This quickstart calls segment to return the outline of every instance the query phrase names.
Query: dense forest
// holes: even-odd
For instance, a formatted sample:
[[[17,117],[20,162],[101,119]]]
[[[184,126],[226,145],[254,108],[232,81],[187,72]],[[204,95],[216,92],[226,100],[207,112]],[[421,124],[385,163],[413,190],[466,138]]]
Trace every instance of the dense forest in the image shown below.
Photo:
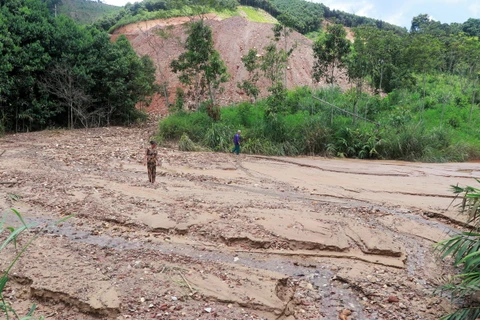
[[[131,122],[143,115],[134,107],[140,101],[148,102],[148,98],[156,90],[153,63],[147,56],[139,58],[125,37],[120,37],[112,43],[108,34],[93,27],[84,27],[77,24],[72,19],[62,15],[55,18],[51,12],[51,1],[44,2],[39,0],[10,0],[0,2],[0,32],[2,39],[0,43],[0,91],[1,129],[11,131],[26,131],[43,129],[49,127],[84,127]]]
[[[93,0],[54,0],[59,2],[55,9],[55,6],[50,10],[53,14],[62,15],[62,14],[71,17],[75,21],[81,24],[86,25],[91,24],[100,18],[106,15],[113,14],[123,9],[117,6],[111,5],[106,4],[101,1]]]
[[[141,2],[129,3],[121,10],[104,16],[95,23],[96,27],[101,28],[106,31],[111,31],[123,25],[134,22],[139,21],[158,18],[165,18],[197,13],[201,10],[234,11],[237,5],[243,5],[261,9],[265,11],[283,23],[303,34],[307,34],[313,32],[317,32],[321,30],[321,23],[323,19],[328,19],[344,25],[348,27],[354,27],[362,25],[371,25],[383,30],[392,30],[398,32],[407,32],[404,28],[398,27],[380,20],[364,17],[362,17],[336,10],[331,10],[323,4],[319,3],[308,2],[303,0],[218,0],[214,1],[204,0],[200,1],[182,0],[146,0]]]

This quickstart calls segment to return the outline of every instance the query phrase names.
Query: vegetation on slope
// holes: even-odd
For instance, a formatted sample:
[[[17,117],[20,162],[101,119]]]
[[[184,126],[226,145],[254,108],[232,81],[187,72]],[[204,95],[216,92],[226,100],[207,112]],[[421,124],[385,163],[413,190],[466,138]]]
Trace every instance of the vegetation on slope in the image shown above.
[[[321,30],[321,21],[325,18],[336,21],[349,27],[353,27],[363,25],[371,25],[383,30],[393,30],[397,32],[406,33],[405,29],[387,23],[382,21],[350,14],[341,11],[331,10],[322,4],[309,2],[302,0],[221,0],[214,1],[208,0],[197,1],[185,0],[180,1],[176,0],[145,0],[145,1],[128,4],[119,11],[105,16],[95,23],[95,27],[111,32],[120,27],[135,22],[156,19],[192,15],[200,13],[231,11],[229,14],[238,14],[237,8],[239,5],[261,9],[283,23],[303,34]]]
[[[91,24],[103,16],[113,14],[121,10],[121,7],[110,5],[100,2],[92,0],[61,0],[61,4],[57,6],[57,14],[62,14],[70,17],[77,22],[84,25]]]
[[[421,119],[421,106],[418,93],[402,90],[395,91],[385,98],[364,93],[360,96],[353,90],[343,93],[336,87],[313,91],[307,87],[288,92],[284,105],[278,107],[278,112],[274,114],[270,113],[267,99],[253,103],[243,103],[220,109],[221,113],[220,119],[216,121],[207,115],[205,103],[199,112],[191,113],[180,111],[160,121],[159,126],[159,141],[178,140],[184,133],[199,146],[215,151],[228,152],[232,145],[233,134],[240,128],[244,139],[242,150],[246,153],[286,156],[309,155],[313,154],[366,159],[399,159],[413,161],[442,162],[447,161],[463,161],[480,156],[480,111],[476,109],[471,119],[469,107],[459,107],[453,95],[448,101],[437,101],[430,106]],[[443,92],[456,91],[451,85],[435,89],[432,82],[431,95],[438,96]],[[356,99],[356,107],[351,103]]]
[[[240,15],[244,16],[250,21],[264,23],[270,23],[274,24],[278,22],[277,20],[270,15],[265,12],[264,10],[256,8],[245,6],[238,6],[237,9],[239,13],[240,11]]]
[[[196,95],[195,110],[205,110],[191,116],[181,113],[163,121],[159,127],[163,139],[178,139],[186,132],[192,141],[213,150],[226,151],[227,134],[236,130],[230,124],[242,126],[247,134],[245,152],[293,156],[312,153],[327,154],[332,156],[433,161],[461,161],[478,157],[480,153],[479,111],[478,78],[480,67],[475,57],[480,56],[480,44],[478,39],[435,24],[421,15],[413,19],[412,31],[408,34],[366,26],[353,29],[356,40],[353,44],[346,40],[346,32],[340,24],[332,25],[313,43],[314,60],[314,81],[324,80],[331,85],[330,89],[312,93],[307,87],[293,93],[286,90],[284,77],[288,59],[294,47],[281,49],[289,34],[288,28],[277,24],[273,29],[275,36],[259,56],[257,49],[253,48],[241,59],[249,76],[237,86],[255,101],[257,99],[259,78],[267,79],[269,98],[253,104],[242,104],[237,112],[226,109],[212,113],[216,106],[214,98]],[[347,70],[352,89],[342,94],[336,87],[339,69]],[[379,95],[371,96],[364,93],[367,83]],[[231,114],[240,119],[251,119],[244,122],[235,121]],[[204,138],[208,131],[216,138]],[[178,121],[188,123],[188,127],[180,126]],[[181,103],[176,102],[176,107],[181,109]],[[174,120],[178,115],[182,120]],[[316,132],[311,137],[309,131]]]

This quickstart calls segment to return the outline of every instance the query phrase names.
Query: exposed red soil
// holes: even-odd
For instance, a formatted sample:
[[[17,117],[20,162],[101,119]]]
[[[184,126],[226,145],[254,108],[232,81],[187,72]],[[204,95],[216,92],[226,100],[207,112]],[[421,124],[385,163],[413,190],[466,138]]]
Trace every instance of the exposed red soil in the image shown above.
[[[261,54],[264,47],[268,45],[273,37],[272,24],[253,22],[241,17],[234,17],[222,20],[214,14],[206,15],[206,23],[212,28],[215,47],[226,64],[228,72],[231,76],[229,82],[224,85],[225,91],[219,96],[219,104],[223,105],[250,100],[236,85],[248,77],[248,73],[244,67],[241,58],[252,48],[256,48]],[[150,56],[160,71],[157,74],[157,80],[168,79],[170,96],[172,103],[175,92],[175,88],[180,86],[177,75],[171,72],[169,66],[171,61],[179,56],[184,50],[182,45],[186,38],[185,24],[190,18],[183,17],[160,20],[155,20],[133,24],[120,28],[113,33],[113,40],[121,34],[125,34],[138,54],[142,55],[146,54]],[[291,31],[287,41],[287,49],[291,48],[294,43],[296,47],[289,59],[287,71],[287,87],[291,88],[303,86],[321,86],[325,83],[314,84],[312,80],[313,55],[312,48],[312,41],[295,31]],[[165,99],[157,95],[148,109],[150,113],[166,114]],[[154,33],[157,29],[170,30],[173,37],[165,40]],[[262,98],[268,94],[266,89],[269,85],[267,79],[260,79],[259,84]],[[349,86],[347,79],[343,73],[338,73],[338,85],[344,88]],[[278,44],[283,48],[285,43],[283,39]]]

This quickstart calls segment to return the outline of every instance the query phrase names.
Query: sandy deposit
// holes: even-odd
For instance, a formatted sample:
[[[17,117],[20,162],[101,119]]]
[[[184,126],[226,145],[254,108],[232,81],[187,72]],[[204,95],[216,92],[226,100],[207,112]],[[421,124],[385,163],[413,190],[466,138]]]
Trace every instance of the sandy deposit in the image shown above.
[[[67,131],[62,130],[10,135],[0,139],[0,168],[3,196],[0,200],[3,213],[12,207],[18,209],[28,222],[49,223],[71,214],[77,215],[58,227],[48,227],[15,266],[5,296],[23,315],[33,302],[38,305],[37,314],[53,319],[314,319],[337,319],[342,312],[348,319],[436,319],[450,309],[448,299],[432,295],[434,290],[451,272],[432,252],[433,243],[447,237],[447,232],[461,228],[462,218],[450,204],[453,199],[448,187],[453,184],[472,185],[479,176],[478,165],[467,163],[428,164],[385,161],[368,161],[315,158],[287,158],[211,153],[187,153],[167,148],[160,149],[163,162],[155,185],[149,184],[143,161],[143,151],[154,126],[132,128],[108,128]],[[0,265],[3,270],[16,251],[11,247],[0,256]],[[19,243],[24,244],[28,238],[26,234]],[[8,222],[19,225],[12,216]]]

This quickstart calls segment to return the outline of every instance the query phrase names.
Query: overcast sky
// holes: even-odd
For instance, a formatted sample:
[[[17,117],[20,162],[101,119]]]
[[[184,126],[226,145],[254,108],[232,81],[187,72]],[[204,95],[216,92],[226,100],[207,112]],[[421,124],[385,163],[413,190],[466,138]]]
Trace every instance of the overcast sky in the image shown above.
[[[410,29],[411,22],[412,18],[420,14],[428,14],[432,19],[445,23],[450,23],[455,22],[462,23],[468,20],[468,18],[480,18],[480,0],[310,0],[314,2],[322,3],[332,9],[336,9],[362,16],[383,20],[390,23]],[[125,5],[128,2],[134,3],[134,0],[103,0],[104,3],[121,6]]]

